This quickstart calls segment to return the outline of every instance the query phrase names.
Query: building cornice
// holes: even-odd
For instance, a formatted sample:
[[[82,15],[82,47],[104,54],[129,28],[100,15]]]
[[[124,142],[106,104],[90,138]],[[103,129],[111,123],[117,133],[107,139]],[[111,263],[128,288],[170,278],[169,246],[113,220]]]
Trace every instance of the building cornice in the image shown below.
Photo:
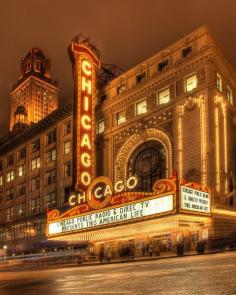
[[[26,141],[31,139],[42,132],[43,131],[49,128],[56,123],[61,120],[72,114],[72,108],[73,108],[71,103],[68,104],[63,106],[54,111],[44,118],[37,123],[32,124],[32,125],[25,130],[24,128],[20,133],[18,129],[17,132],[12,131],[7,135],[4,138],[0,139],[0,155],[3,155],[8,152],[15,148],[15,147],[25,143]]]
[[[25,84],[32,79],[38,82],[42,83],[42,81],[48,85],[50,87],[55,88],[53,89],[58,89],[57,83],[51,79],[32,71],[31,71],[22,78],[17,81],[13,86],[11,94],[13,94],[18,90],[19,86],[20,88]]]
[[[197,67],[201,66],[205,66],[209,60],[211,58],[212,54],[210,50],[206,50],[206,51],[195,54],[186,60],[178,62],[171,66],[164,72],[159,74],[155,73],[151,77],[146,78],[144,82],[133,86],[128,89],[121,94],[110,98],[104,101],[103,106],[103,112],[109,112],[113,109],[116,109],[122,105],[127,105],[133,98],[138,96],[145,95],[156,88],[161,88],[168,84],[174,83],[176,80],[192,71],[196,70]]]

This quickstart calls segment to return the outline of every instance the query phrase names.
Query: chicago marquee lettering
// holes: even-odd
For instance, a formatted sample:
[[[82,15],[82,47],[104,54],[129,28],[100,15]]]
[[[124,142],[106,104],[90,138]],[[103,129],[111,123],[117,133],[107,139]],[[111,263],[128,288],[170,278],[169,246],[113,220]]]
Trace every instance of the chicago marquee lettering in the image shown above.
[[[73,181],[73,190],[76,192],[83,191],[87,191],[88,187],[95,175],[95,151],[94,136],[95,138],[94,114],[95,100],[94,102],[95,90],[95,70],[100,67],[99,52],[94,49],[87,41],[82,41],[83,37],[80,42],[76,42],[72,41],[70,48],[70,54],[73,64],[73,74],[75,82],[74,107],[74,123],[73,136],[74,140],[73,145],[74,160]]]
[[[137,186],[138,182],[138,180],[136,176],[131,176],[125,181],[119,181],[114,184],[114,186],[112,185],[110,180],[106,177],[99,177],[93,180],[93,181],[86,192],[82,192],[77,194],[72,194],[69,198],[69,202],[70,206],[74,206],[82,203],[89,202],[94,198],[95,200],[104,204],[105,207],[106,203],[107,205],[106,198],[108,199],[112,194],[120,193],[126,191],[132,190],[133,189]]]
[[[91,113],[93,112],[92,107],[92,65],[88,59],[83,58],[81,62],[81,120],[81,132],[80,153],[80,162],[84,168],[90,168],[92,161],[92,152],[91,139],[93,138],[92,133],[92,122]],[[85,186],[89,185],[91,181],[91,175],[90,170],[86,169],[80,173],[80,179],[81,183]]]

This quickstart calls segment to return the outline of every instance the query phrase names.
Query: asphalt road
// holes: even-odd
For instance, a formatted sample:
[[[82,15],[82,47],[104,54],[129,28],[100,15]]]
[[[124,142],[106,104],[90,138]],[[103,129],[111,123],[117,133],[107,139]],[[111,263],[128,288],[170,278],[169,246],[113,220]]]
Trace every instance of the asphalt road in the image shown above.
[[[236,294],[236,252],[227,252],[227,253],[164,259],[145,262],[134,262],[118,264],[91,266],[83,266],[71,268],[66,268],[42,270],[30,270],[18,272],[14,271],[6,272],[0,272],[0,295],[10,295],[15,294],[19,295],[30,294],[50,295],[87,294],[138,294],[183,295],[187,294],[192,295],[199,295],[203,294],[212,295],[229,295]]]

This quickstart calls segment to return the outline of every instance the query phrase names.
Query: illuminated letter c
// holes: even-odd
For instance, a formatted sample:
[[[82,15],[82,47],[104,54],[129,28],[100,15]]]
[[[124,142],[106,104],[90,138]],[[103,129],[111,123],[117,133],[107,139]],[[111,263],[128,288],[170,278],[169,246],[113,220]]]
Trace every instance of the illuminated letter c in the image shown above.
[[[85,59],[83,59],[82,62],[82,70],[84,73],[85,74],[89,76],[92,74],[91,67],[92,69],[91,65],[89,61]]]
[[[76,204],[74,199],[77,197],[75,195],[71,195],[69,198],[69,204],[70,206],[74,206]]]
[[[98,195],[98,191],[101,191],[103,189],[101,187],[97,187],[94,192],[95,197],[98,199],[102,198],[103,197],[101,193],[99,194]]]
[[[81,118],[81,122],[84,129],[88,130],[91,129],[91,123],[90,125],[91,121],[91,118],[87,115],[83,115]]]

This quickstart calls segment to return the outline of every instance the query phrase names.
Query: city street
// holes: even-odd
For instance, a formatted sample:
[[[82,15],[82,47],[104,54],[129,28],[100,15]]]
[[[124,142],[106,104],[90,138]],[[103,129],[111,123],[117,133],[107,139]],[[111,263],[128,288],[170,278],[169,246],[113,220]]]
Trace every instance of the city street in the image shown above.
[[[90,266],[81,266],[69,268],[52,269],[44,270],[35,270],[0,272],[0,295],[23,294],[63,295],[74,294],[148,294],[183,295],[187,294],[228,295],[236,294],[236,252],[223,253],[198,256],[193,256],[177,258],[170,258],[150,261],[123,263],[117,264]]]

